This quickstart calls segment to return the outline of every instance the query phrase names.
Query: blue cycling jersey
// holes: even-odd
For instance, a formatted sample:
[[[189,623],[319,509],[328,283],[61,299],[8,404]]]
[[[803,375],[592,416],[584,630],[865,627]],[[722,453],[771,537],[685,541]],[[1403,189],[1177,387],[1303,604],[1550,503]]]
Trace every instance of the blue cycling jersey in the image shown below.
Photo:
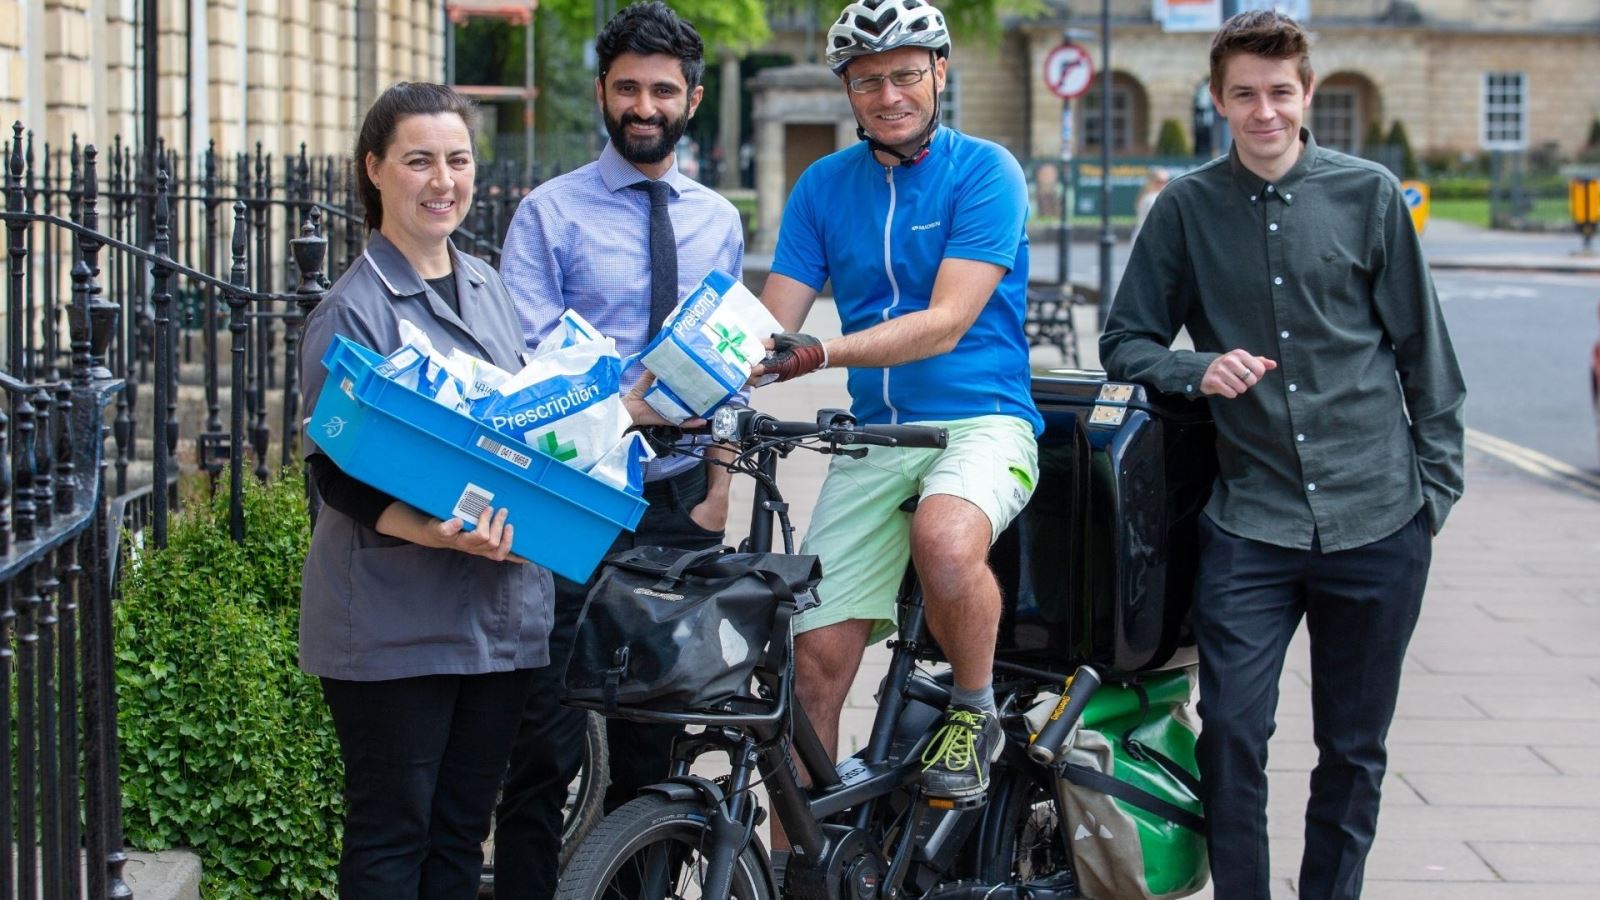
[[[1030,395],[1030,363],[1024,324],[1028,270],[1027,199],[1024,174],[1013,156],[996,144],[939,127],[923,160],[910,167],[884,167],[863,143],[832,154],[807,168],[788,199],[771,270],[819,290],[830,278],[844,333],[849,334],[908,313],[927,309],[941,261],[952,257],[1001,265],[1007,272],[973,325],[950,352],[892,368],[852,368],[847,379],[855,417],[866,423],[943,421],[995,414],[1013,415],[1031,422],[1037,435],[1044,426]]]

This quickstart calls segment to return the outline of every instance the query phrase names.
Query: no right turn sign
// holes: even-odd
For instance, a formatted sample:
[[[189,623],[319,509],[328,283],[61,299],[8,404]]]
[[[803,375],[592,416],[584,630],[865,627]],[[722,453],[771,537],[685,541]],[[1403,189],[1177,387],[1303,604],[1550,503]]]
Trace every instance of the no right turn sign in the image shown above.
[[[1088,53],[1083,47],[1070,43],[1062,43],[1050,51],[1044,62],[1043,75],[1046,88],[1063,100],[1070,100],[1082,94],[1087,90],[1094,73],[1092,62]]]

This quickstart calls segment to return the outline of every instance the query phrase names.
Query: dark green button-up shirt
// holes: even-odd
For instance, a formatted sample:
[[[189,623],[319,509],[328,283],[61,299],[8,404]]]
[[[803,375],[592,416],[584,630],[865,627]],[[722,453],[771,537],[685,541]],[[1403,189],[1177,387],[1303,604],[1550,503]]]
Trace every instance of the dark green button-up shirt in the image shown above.
[[[1099,347],[1109,378],[1143,383],[1164,392],[1198,396],[1203,372],[1216,357],[1236,347],[1278,363],[1239,399],[1209,398],[1218,433],[1219,477],[1206,511],[1224,531],[1288,548],[1309,549],[1316,537],[1326,552],[1362,546],[1394,533],[1423,507],[1436,533],[1463,488],[1464,384],[1415,230],[1396,179],[1376,164],[1317,147],[1309,132],[1302,130],[1303,151],[1297,164],[1275,185],[1256,176],[1232,153],[1172,181],[1159,196],[1132,252]],[[1195,350],[1170,350],[1174,337],[1186,326]]]

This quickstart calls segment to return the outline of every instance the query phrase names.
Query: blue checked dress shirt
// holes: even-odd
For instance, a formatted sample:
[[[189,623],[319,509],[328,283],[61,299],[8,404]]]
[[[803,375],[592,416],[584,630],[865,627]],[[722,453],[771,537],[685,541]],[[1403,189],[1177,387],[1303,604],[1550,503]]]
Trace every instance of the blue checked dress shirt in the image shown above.
[[[522,200],[508,230],[502,253],[501,276],[514,301],[526,346],[532,350],[552,330],[563,311],[572,309],[615,342],[624,358],[641,350],[646,343],[651,300],[649,233],[650,201],[648,193],[629,187],[647,178],[608,143],[597,160],[542,184]],[[738,211],[719,193],[683,175],[675,164],[662,178],[670,185],[669,208],[678,248],[678,298],[684,296],[714,267],[742,277],[743,229]],[[646,475],[652,480],[674,474],[693,462],[684,456],[651,464]],[[644,372],[636,364],[624,374],[629,386]]]

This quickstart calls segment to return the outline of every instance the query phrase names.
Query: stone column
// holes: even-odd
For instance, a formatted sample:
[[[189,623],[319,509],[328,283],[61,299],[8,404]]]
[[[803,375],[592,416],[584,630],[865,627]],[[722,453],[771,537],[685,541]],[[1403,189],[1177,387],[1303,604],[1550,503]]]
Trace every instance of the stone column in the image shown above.
[[[719,142],[723,163],[719,185],[723,190],[740,188],[740,164],[739,153],[742,129],[741,112],[741,73],[740,58],[724,50],[725,55],[721,64],[721,94],[719,98]]]

